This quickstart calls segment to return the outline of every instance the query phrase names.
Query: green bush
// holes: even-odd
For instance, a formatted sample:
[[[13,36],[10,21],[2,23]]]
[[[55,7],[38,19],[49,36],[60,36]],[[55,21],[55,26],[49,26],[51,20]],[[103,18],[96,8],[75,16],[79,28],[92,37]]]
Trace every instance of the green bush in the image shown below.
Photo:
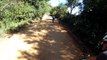
[[[20,27],[26,24],[33,19],[36,18],[40,19],[44,14],[44,13],[49,12],[51,8],[48,4],[47,1],[49,0],[0,0],[0,34],[10,32],[8,31],[13,31],[18,29]]]
[[[5,5],[0,5],[1,10],[0,11],[0,33],[3,33],[8,32],[8,31],[17,29],[18,27],[23,25],[28,22],[28,21],[32,19],[33,16],[34,18],[35,8],[35,7],[30,5],[30,4],[23,2],[19,2],[17,3],[8,3]]]

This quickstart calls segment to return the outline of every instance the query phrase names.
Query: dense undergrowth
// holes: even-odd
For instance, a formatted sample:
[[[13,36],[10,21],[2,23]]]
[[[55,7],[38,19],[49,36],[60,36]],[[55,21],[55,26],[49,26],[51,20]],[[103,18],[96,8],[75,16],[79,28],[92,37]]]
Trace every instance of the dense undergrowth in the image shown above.
[[[25,24],[31,19],[34,14],[33,15],[34,9],[34,7],[32,7],[27,3],[22,2],[20,3],[9,3],[5,5],[3,5],[3,8],[1,7],[2,8],[0,12],[0,17],[1,15],[0,22],[0,33],[10,32],[8,31],[13,30],[19,27],[20,26],[24,25]]]
[[[106,18],[107,12],[107,1],[103,0],[85,0],[83,1],[84,5],[84,8],[82,12],[80,13],[82,14],[77,15],[73,15],[66,12],[66,10],[63,10],[67,8],[62,8],[60,5],[59,8],[56,7],[58,11],[59,12],[53,15],[59,16],[58,17],[59,21],[70,28],[71,31],[83,42],[85,46],[89,48],[92,53],[93,51],[93,54],[99,54],[97,53],[101,52],[101,47],[100,43],[102,42],[102,39],[107,31],[107,21],[106,23],[107,16]],[[73,1],[75,1],[75,0],[71,0]],[[73,5],[71,4],[70,4],[71,6]],[[68,0],[70,1],[72,1],[70,0]]]
[[[41,9],[47,9],[47,8],[45,8],[46,6],[49,6],[47,5],[45,0],[42,1],[43,0],[39,1],[37,0],[37,1],[29,1],[29,0],[0,0],[0,35],[3,35],[3,33],[7,33],[11,31],[18,30],[20,26],[20,27],[28,23],[30,21],[33,20],[33,18],[39,18],[42,17],[43,14],[46,13],[46,10],[43,10],[41,11]],[[36,4],[39,4],[39,3],[44,3],[45,5],[41,4],[41,5],[36,5]],[[35,3],[35,5],[31,3]],[[36,3],[38,1],[39,3]],[[45,7],[44,6],[45,6]],[[40,8],[41,7],[41,8]]]

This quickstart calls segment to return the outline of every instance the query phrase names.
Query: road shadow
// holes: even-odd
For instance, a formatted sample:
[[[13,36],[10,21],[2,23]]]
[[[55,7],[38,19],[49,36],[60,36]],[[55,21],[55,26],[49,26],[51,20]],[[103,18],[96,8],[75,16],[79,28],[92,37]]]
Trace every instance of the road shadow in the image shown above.
[[[20,49],[21,54],[22,55],[17,58],[19,59],[34,60],[79,60],[81,56],[82,53],[78,46],[74,43],[74,39],[68,35],[66,30],[57,23],[59,22],[51,23],[51,21],[44,21],[46,22],[37,23],[33,23],[25,27],[26,28],[22,30],[22,28],[18,34],[20,34],[20,35],[24,42],[32,46],[31,47],[30,49],[26,51],[21,51]]]

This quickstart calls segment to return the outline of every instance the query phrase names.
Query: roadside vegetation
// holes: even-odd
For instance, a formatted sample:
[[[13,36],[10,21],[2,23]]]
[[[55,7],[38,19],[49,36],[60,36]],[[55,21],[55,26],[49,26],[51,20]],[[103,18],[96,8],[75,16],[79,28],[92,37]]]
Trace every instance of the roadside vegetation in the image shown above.
[[[107,31],[107,21],[106,23],[107,16],[106,18],[107,12],[107,1],[103,0],[84,0],[83,3],[81,5],[81,3],[78,3],[78,0],[67,0],[68,2],[69,3],[65,4],[65,7],[62,8],[62,5],[58,5],[60,6],[54,8],[55,11],[53,11],[57,13],[53,14],[58,18],[60,22],[68,27],[84,44],[85,45],[89,48],[89,50],[95,54],[99,54],[97,53],[101,52],[100,49],[101,45],[100,44],[102,40],[102,39]],[[77,15],[73,14],[69,14],[67,11],[66,13],[67,9],[66,6],[69,6],[67,7],[72,6],[71,13],[72,13],[73,8],[77,7],[78,5],[79,7],[81,10],[80,9],[80,14]],[[84,4],[84,8],[82,10],[82,5],[83,4]]]
[[[106,18],[107,14],[107,1],[105,0],[83,0],[82,4],[78,2],[80,0],[66,0],[69,2],[66,4],[59,4],[59,6],[55,7],[52,8],[47,2],[50,0],[0,0],[0,35],[3,35],[4,33],[8,33],[12,31],[14,31],[20,29],[20,27],[24,26],[30,22],[32,20],[41,20],[42,17],[45,13],[50,12],[50,15],[54,15],[59,21],[61,23],[64,25],[66,25],[70,30],[71,31],[85,44],[83,45],[86,45],[90,50],[91,51],[95,54],[98,54],[100,51],[100,47],[99,43],[101,42],[103,37],[104,37],[104,35],[107,31],[107,21],[106,23],[107,16]],[[78,5],[80,9],[80,13],[78,15],[72,14],[71,14],[73,10],[73,8],[77,7]],[[71,13],[69,13],[67,12],[67,8],[70,7],[71,5]],[[84,6],[84,7],[81,6],[85,5]]]
[[[47,2],[49,0],[40,0],[42,1],[36,0],[30,0],[32,1],[28,0],[0,0],[0,35],[5,34],[3,33],[7,33],[11,31],[17,30],[21,27],[27,24],[29,21],[34,20],[34,18],[38,18],[35,20],[40,20],[43,14],[47,12],[49,12],[50,8],[50,7]]]

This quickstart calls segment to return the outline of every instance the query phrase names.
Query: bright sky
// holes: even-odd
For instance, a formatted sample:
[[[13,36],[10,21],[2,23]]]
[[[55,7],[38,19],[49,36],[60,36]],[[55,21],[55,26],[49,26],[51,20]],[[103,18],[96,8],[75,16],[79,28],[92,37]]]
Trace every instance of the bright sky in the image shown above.
[[[50,0],[49,2],[53,7],[57,6],[61,3],[66,3],[66,0]]]
[[[79,15],[81,12],[79,6],[76,6],[72,11],[71,15],[72,14],[75,15]],[[79,0],[78,2],[82,4],[82,9],[84,7],[83,0]],[[69,14],[71,12],[71,8],[69,6],[68,8]]]
[[[57,6],[61,3],[66,3],[68,1],[64,0],[50,0],[49,2],[53,7]],[[80,10],[79,7],[75,7],[72,12],[72,14],[74,14],[78,15]],[[82,1],[84,0],[79,0],[80,3],[84,2]]]

